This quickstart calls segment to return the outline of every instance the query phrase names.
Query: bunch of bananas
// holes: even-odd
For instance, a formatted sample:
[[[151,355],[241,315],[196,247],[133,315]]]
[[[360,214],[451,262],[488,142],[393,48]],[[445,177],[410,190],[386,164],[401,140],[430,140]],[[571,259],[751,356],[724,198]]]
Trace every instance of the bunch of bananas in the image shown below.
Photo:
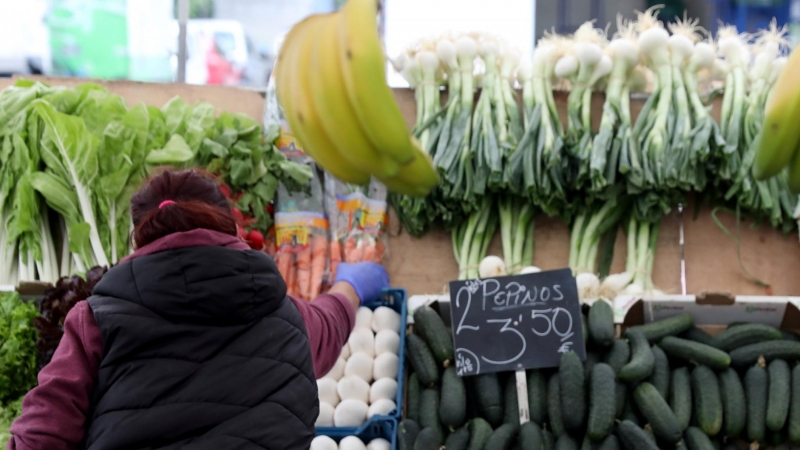
[[[281,48],[275,70],[277,96],[291,130],[306,152],[324,169],[342,181],[363,185],[374,175],[391,190],[403,195],[424,196],[438,183],[439,178],[429,156],[409,133],[401,112],[386,81],[385,59],[377,28],[377,0],[350,0],[336,13],[312,15],[294,26],[287,35]]]
[[[765,115],[765,120],[759,140],[753,168],[753,175],[756,180],[765,180],[781,172],[784,168],[788,167],[788,182],[790,190],[794,193],[800,193],[800,126],[797,122],[800,118],[800,64],[800,45],[792,51],[786,64],[778,78],[766,106]]]

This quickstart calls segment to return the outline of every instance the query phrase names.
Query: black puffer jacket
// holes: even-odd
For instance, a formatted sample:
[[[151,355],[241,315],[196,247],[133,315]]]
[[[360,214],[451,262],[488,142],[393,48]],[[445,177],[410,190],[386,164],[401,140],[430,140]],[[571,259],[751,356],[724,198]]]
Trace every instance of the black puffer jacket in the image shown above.
[[[188,247],[142,256],[112,268],[99,283],[89,301],[102,334],[104,348],[84,448],[95,450],[164,449],[223,450],[244,449],[309,449],[318,409],[316,385],[306,332],[299,311],[286,296],[286,287],[273,261],[264,253],[219,247]]]

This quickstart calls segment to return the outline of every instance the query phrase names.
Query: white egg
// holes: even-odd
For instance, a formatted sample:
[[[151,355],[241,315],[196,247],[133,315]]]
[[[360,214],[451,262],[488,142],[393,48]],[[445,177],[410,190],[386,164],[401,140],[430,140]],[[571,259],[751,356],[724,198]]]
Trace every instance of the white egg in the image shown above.
[[[393,378],[379,378],[370,386],[370,403],[374,403],[379,399],[395,400],[397,396],[398,382]]]
[[[382,306],[375,309],[373,313],[371,326],[373,331],[378,332],[385,330],[391,330],[397,333],[400,331],[401,321],[400,314],[388,307]]]
[[[391,443],[383,438],[374,439],[367,445],[366,450],[391,450]]]
[[[349,343],[345,343],[342,349],[339,357],[342,359],[347,360],[351,354]]]
[[[361,352],[373,357],[375,356],[375,347],[374,343],[375,337],[373,332],[368,329],[357,329],[352,332],[349,338],[348,342],[351,353],[351,356],[356,353]]]
[[[357,309],[355,325],[354,329],[363,329],[361,328],[371,329],[372,322],[373,316],[373,311],[369,308],[363,306]]]
[[[338,446],[334,440],[327,436],[317,436],[312,440],[311,445],[309,450],[338,450]]]
[[[358,400],[344,400],[335,408],[334,417],[334,425],[337,427],[353,427],[361,425],[366,421],[368,409],[369,408],[366,403]]]
[[[337,386],[338,397],[342,400],[358,400],[366,403],[369,399],[370,391],[370,385],[360,377],[356,376],[346,376],[340,380]]]
[[[325,402],[320,402],[319,413],[318,417],[315,423],[315,426],[320,427],[334,427],[334,406],[331,405]],[[312,446],[313,449],[313,443]]]
[[[366,447],[363,442],[358,437],[352,436],[347,436],[341,440],[339,446],[339,450],[366,450]]]
[[[361,352],[356,352],[349,358],[346,364],[344,374],[346,376],[358,376],[368,383],[372,382],[373,378],[373,359],[371,356]]]
[[[380,399],[368,407],[367,418],[371,417],[375,415],[388,415],[392,411],[396,409],[395,401],[384,399]]]
[[[398,333],[392,330],[380,330],[375,336],[375,355],[377,356],[387,352],[391,353],[398,354],[399,349],[400,337]]]
[[[337,390],[337,381],[330,378],[322,378],[317,381],[319,399],[321,402],[325,402],[334,407],[338,404],[340,399]]]
[[[346,366],[346,362],[343,358],[339,358],[331,369],[323,378],[329,378],[337,381],[342,378]]]
[[[398,375],[398,371],[399,359],[397,355],[393,353],[383,353],[374,360],[373,367],[373,379],[390,378],[396,378]]]

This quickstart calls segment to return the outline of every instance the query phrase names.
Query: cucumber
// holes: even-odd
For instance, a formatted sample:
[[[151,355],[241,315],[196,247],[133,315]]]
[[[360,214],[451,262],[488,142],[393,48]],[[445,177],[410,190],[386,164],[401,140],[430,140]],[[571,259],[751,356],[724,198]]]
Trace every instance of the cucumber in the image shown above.
[[[767,369],[769,382],[768,385],[768,399],[767,406],[766,425],[769,430],[776,431],[783,429],[789,410],[791,395],[790,389],[791,385],[791,376],[789,367],[785,360],[775,359],[769,365]]]
[[[727,352],[748,345],[771,340],[780,340],[782,337],[780,330],[774,327],[763,324],[751,323],[724,330],[713,338],[711,345],[719,349]]]
[[[584,370],[584,375],[588,381],[591,371],[595,364],[602,361],[602,355],[596,351],[586,351],[586,359],[583,364]]]
[[[556,439],[553,434],[548,429],[542,429],[542,438],[543,442],[542,446],[542,450],[553,450],[555,447],[555,443]]]
[[[587,435],[589,439],[596,442],[604,440],[612,431],[616,415],[615,375],[613,369],[608,365],[604,363],[599,363],[593,368],[590,378],[590,405],[587,428]]]
[[[469,444],[470,437],[470,433],[468,427],[464,426],[449,435],[445,441],[445,449],[450,450],[466,450]]]
[[[766,436],[766,414],[768,391],[768,378],[766,370],[760,366],[753,366],[746,372],[745,379],[745,388],[747,408],[747,433],[748,439],[752,442],[763,443]]]
[[[605,362],[613,368],[616,374],[618,374],[622,367],[626,365],[629,361],[631,356],[631,351],[627,340],[619,339],[615,340],[611,348],[605,356]]]
[[[439,381],[439,373],[437,365],[429,347],[420,337],[415,334],[407,334],[406,339],[406,346],[408,358],[415,373],[417,374],[420,385],[424,387],[430,387]]]
[[[775,445],[780,445],[786,443],[786,438],[785,434],[781,431],[774,431],[768,430],[768,440],[770,444]]]
[[[469,442],[468,450],[484,450],[486,443],[492,434],[493,430],[489,423],[481,418],[474,418],[469,424],[470,439]]]
[[[484,448],[488,449],[509,450],[515,441],[519,427],[519,424],[503,424],[492,433]]]
[[[594,450],[620,450],[620,445],[617,437],[613,435],[610,435],[598,445],[594,446]]]
[[[543,370],[529,370],[527,373],[528,397],[530,420],[541,426],[546,422],[548,413],[547,408],[547,379]]]
[[[476,399],[478,414],[488,422],[493,427],[497,427],[503,423],[504,416],[503,411],[503,397],[499,379],[496,373],[476,375],[472,381],[473,394]]]
[[[409,377],[408,381],[407,404],[407,417],[419,423],[419,405],[421,390],[417,373],[413,372]]]
[[[554,373],[548,380],[548,416],[550,428],[555,436],[557,438],[564,434],[565,430],[563,421],[561,405],[560,382],[558,373]]]
[[[618,378],[623,381],[630,383],[635,383],[645,379],[652,373],[654,366],[654,357],[648,341],[644,334],[638,330],[629,329],[625,334],[631,348],[631,358],[629,362],[622,367],[618,373]]]
[[[462,378],[458,376],[455,367],[451,366],[446,369],[442,375],[441,396],[439,407],[439,416],[441,423],[447,427],[451,431],[464,425],[466,418],[466,390],[464,382]]]
[[[620,420],[628,420],[638,425],[643,425],[643,421],[635,405],[635,402],[633,398],[633,392],[630,390],[628,390],[622,416]]]
[[[746,423],[746,401],[744,388],[738,375],[733,369],[729,368],[719,374],[719,380],[721,397],[723,406],[723,425],[726,436],[733,439],[738,438],[744,430]]]
[[[696,427],[690,427],[684,432],[685,443],[689,450],[714,450],[714,446],[708,436],[700,429]]]
[[[781,335],[782,333],[782,337],[781,339],[789,341],[800,341],[800,336],[799,336],[794,332],[790,330],[784,329],[780,329]]]
[[[715,370],[722,370],[730,366],[731,358],[727,353],[714,347],[696,342],[671,336],[665,338],[661,341],[660,345],[666,354],[674,358],[682,359],[697,364],[707,366]]]
[[[790,409],[787,428],[788,432],[788,439],[792,442],[796,444],[800,443],[800,364],[792,369],[791,394],[791,398]]]
[[[567,434],[565,434],[558,438],[555,446],[555,450],[580,450],[580,446],[578,442],[573,438]]]
[[[734,367],[744,367],[752,365],[758,362],[759,357],[763,357],[767,363],[775,359],[783,359],[789,361],[794,361],[800,358],[800,342],[795,342],[784,340],[771,340],[749,345],[738,348],[730,352],[731,362]]]
[[[613,310],[607,301],[599,299],[592,304],[588,314],[588,331],[592,342],[601,347],[605,347],[609,346],[613,343],[616,333]]]
[[[635,423],[628,420],[623,420],[617,427],[617,435],[622,445],[625,450],[659,450],[657,446],[650,436],[647,435],[644,430]]]
[[[407,419],[402,421],[398,424],[397,435],[397,450],[413,450],[415,442],[420,431],[420,426],[413,420]]]
[[[587,319],[585,315],[581,313],[581,326],[584,344],[585,346],[588,342],[588,330]]]
[[[520,423],[519,408],[517,386],[515,373],[511,372],[507,378],[504,391],[504,418],[503,423],[506,424],[519,425]]]
[[[422,429],[431,428],[437,432],[438,440],[438,444],[442,443],[444,439],[444,434],[438,414],[439,410],[439,393],[437,389],[433,388],[422,390],[420,398],[420,420],[419,424]]]
[[[708,345],[712,345],[713,337],[703,330],[695,326],[692,326],[680,335],[682,338],[693,341]]]
[[[670,383],[670,369],[668,357],[660,347],[655,345],[651,348],[654,358],[654,369],[651,375],[646,380],[656,388],[664,399],[668,398]]]
[[[637,408],[648,421],[656,437],[661,440],[671,444],[676,444],[682,439],[682,429],[678,420],[670,408],[666,401],[652,384],[643,381],[634,391],[634,397]]]
[[[641,332],[652,343],[656,343],[665,337],[670,336],[674,336],[682,333],[694,325],[694,320],[692,314],[684,313],[665,319],[638,326],[632,327],[628,330],[636,330]]]
[[[585,375],[582,363],[579,356],[573,350],[562,355],[558,372],[560,383],[560,392],[562,417],[565,430],[575,433],[580,432],[584,426],[587,408]]]
[[[693,404],[692,403],[691,376],[688,368],[682,367],[672,371],[669,401],[670,407],[681,425],[681,429],[685,430],[691,421]]]
[[[694,413],[697,421],[701,429],[709,436],[716,436],[721,431],[723,416],[722,403],[718,379],[715,373],[708,367],[700,365],[696,367],[692,372],[692,394],[695,405]]]
[[[439,450],[440,445],[438,433],[434,428],[423,428],[418,435],[413,447],[414,450]]]
[[[543,445],[543,437],[541,428],[535,422],[527,422],[520,426],[518,434],[518,441],[522,449],[531,449],[540,450]],[[447,447],[448,450],[451,450]]]
[[[421,306],[415,310],[413,315],[414,321],[414,329],[423,339],[429,347],[438,364],[442,367],[447,368],[454,360],[454,348],[453,339],[451,335],[448,331],[440,315],[429,306]]]
[[[627,397],[627,387],[625,383],[616,380],[615,385],[615,409],[614,407],[616,419],[621,419],[625,411],[625,404]]]

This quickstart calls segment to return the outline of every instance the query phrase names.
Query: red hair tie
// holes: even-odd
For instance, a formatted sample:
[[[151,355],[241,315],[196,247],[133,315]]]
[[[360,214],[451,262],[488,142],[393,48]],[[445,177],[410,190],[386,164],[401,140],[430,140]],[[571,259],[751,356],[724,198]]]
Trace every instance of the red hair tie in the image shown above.
[[[158,207],[159,210],[168,205],[172,205],[175,204],[175,201],[171,200],[165,200],[161,202]]]

